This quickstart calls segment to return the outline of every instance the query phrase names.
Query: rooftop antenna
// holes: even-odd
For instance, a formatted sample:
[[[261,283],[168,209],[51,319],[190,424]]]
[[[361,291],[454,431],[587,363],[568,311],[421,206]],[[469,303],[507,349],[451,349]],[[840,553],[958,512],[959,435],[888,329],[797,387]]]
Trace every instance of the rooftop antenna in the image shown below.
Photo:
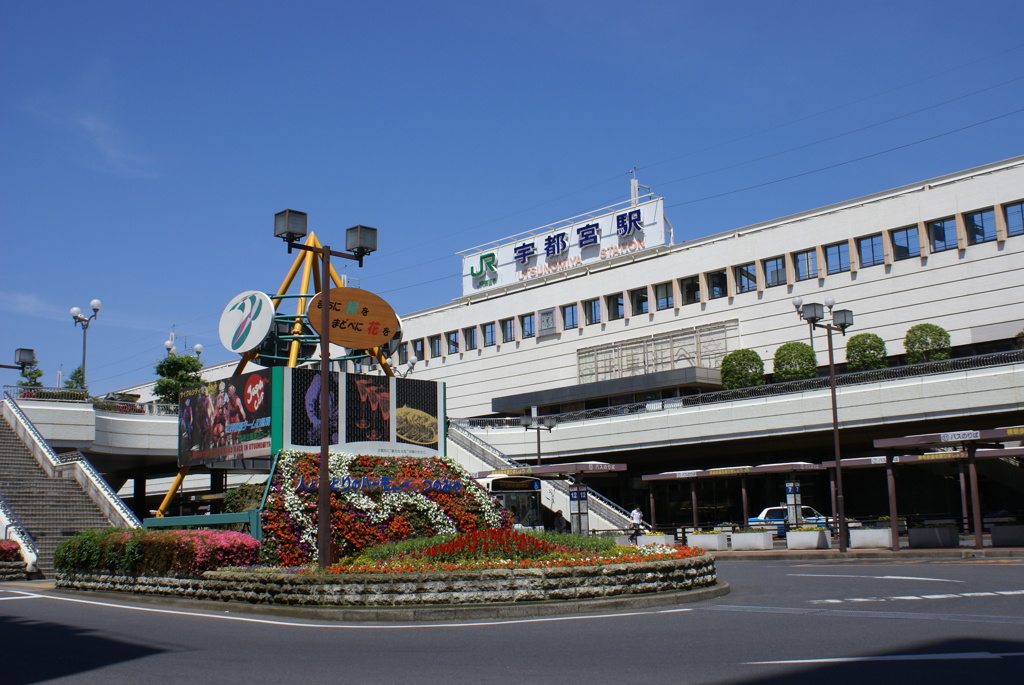
[[[629,172],[633,177],[630,182],[631,194],[631,205],[636,206],[639,202],[639,189],[643,188],[647,190],[649,195],[652,193],[652,189],[647,186],[640,185],[636,177],[637,167],[633,167]]]

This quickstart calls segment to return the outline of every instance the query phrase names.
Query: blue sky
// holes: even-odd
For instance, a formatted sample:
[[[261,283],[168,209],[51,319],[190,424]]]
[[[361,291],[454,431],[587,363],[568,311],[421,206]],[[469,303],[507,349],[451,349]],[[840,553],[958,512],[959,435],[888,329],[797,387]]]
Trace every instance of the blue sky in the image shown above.
[[[12,364],[15,347],[34,347],[48,386],[81,363],[82,337],[67,311],[99,297],[104,307],[89,330],[88,381],[94,395],[151,380],[171,327],[211,363],[237,358],[219,344],[216,323],[229,298],[247,289],[276,291],[294,258],[272,234],[273,214],[287,207],[309,212],[311,229],[332,246],[343,247],[344,228],[360,223],[380,228],[380,251],[347,272],[404,314],[458,298],[461,263],[456,252],[628,198],[629,170],[662,197],[679,242],[1024,154],[1024,6],[1017,0],[966,3],[941,0],[888,2],[501,1],[305,2],[214,1],[144,2],[0,1],[0,190],[4,243],[0,265],[0,361]],[[3,384],[16,383],[17,371],[0,370]]]

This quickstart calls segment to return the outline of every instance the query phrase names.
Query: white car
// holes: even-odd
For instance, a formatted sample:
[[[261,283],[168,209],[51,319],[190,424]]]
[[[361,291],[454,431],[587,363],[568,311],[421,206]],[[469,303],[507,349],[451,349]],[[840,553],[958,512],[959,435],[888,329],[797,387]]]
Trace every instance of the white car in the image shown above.
[[[777,535],[785,535],[786,524],[790,523],[788,516],[788,508],[784,505],[765,508],[757,517],[748,518],[748,526],[752,528],[766,528],[775,527]],[[819,525],[831,529],[833,519],[822,514],[810,506],[802,505],[801,510],[802,525]],[[857,527],[861,526],[860,522],[847,519],[847,527]]]

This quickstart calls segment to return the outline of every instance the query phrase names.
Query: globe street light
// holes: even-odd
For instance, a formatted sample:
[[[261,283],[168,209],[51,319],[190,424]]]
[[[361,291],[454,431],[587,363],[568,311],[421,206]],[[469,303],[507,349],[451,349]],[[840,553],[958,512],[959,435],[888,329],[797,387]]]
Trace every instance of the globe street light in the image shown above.
[[[835,470],[836,478],[836,503],[835,512],[838,519],[839,535],[839,551],[844,554],[847,550],[847,530],[842,479],[840,442],[838,424],[834,355],[832,332],[839,331],[845,336],[845,330],[853,325],[853,311],[844,309],[832,311],[836,301],[831,297],[825,297],[824,306],[828,308],[831,321],[823,323],[825,316],[823,304],[813,303],[804,304],[801,297],[793,297],[792,303],[801,318],[808,323],[812,345],[814,328],[824,328],[827,332],[829,371],[829,383],[831,399]]]
[[[541,431],[546,430],[550,432],[556,424],[556,419],[552,416],[541,417],[533,415],[522,416],[520,422],[526,430],[532,430],[536,431],[537,441],[537,466],[542,466],[541,445]]]
[[[88,304],[94,313],[88,317],[84,316],[81,309],[77,307],[72,307],[69,312],[73,319],[74,325],[81,325],[83,332],[83,339],[82,374],[82,383],[83,389],[87,388],[86,377],[87,331],[91,322],[97,317],[98,313],[102,306],[102,302],[98,299],[94,299]]]

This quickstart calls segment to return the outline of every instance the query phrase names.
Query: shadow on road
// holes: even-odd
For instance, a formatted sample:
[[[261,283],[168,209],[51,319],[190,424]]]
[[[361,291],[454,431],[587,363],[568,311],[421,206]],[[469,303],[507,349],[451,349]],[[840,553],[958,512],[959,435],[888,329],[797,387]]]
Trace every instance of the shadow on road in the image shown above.
[[[0,616],[0,644],[5,655],[2,680],[5,685],[24,685],[72,675],[159,653],[163,650],[128,643],[97,636],[89,630],[54,623]]]

